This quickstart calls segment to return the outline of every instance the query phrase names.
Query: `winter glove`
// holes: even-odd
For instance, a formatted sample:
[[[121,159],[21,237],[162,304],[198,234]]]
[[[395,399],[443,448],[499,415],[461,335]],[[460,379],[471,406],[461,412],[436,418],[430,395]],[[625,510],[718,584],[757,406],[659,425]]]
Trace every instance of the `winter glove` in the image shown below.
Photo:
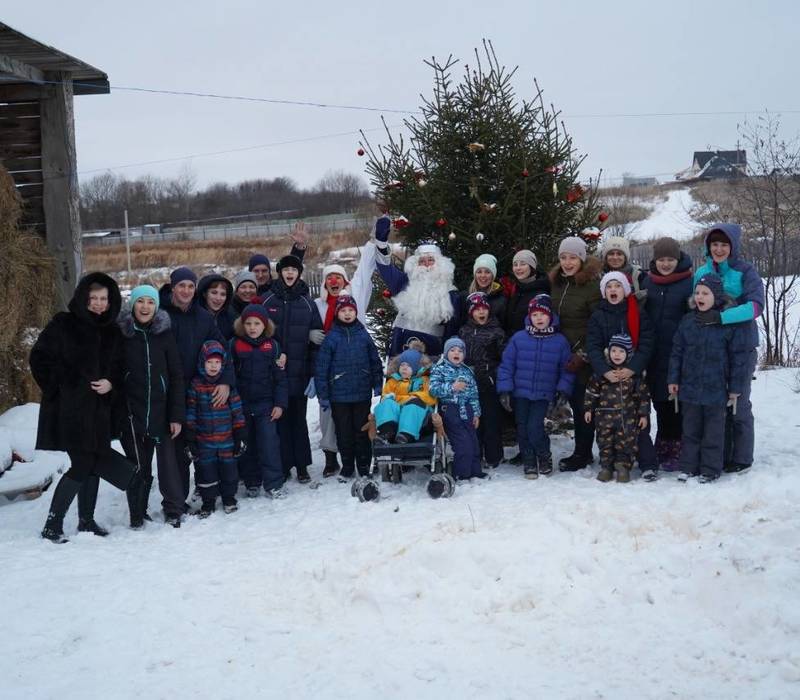
[[[328,411],[330,408],[330,401],[327,399],[319,399],[319,404],[320,408],[324,411]]]
[[[234,449],[233,456],[235,459],[240,457],[246,453],[247,449],[247,441],[236,438],[234,441]]]
[[[375,226],[375,239],[382,243],[387,243],[391,229],[391,219],[387,214],[377,219]]]
[[[504,392],[500,394],[499,399],[500,403],[504,410],[508,412],[512,412],[512,397],[510,393]]]
[[[325,334],[323,330],[317,329],[311,329],[309,332],[309,341],[316,345],[321,345],[325,338]]]
[[[721,324],[721,314],[719,310],[713,309],[709,309],[709,310],[697,312],[695,318],[697,324],[702,326],[717,325]]]
[[[312,377],[309,381],[304,391],[304,395],[308,398],[313,398],[317,396],[315,385],[315,379]]]
[[[566,370],[573,373],[578,373],[586,364],[585,359],[578,353],[573,353],[565,365]]]
[[[195,442],[187,442],[184,448],[185,454],[190,461],[195,462],[198,454],[197,445]]]

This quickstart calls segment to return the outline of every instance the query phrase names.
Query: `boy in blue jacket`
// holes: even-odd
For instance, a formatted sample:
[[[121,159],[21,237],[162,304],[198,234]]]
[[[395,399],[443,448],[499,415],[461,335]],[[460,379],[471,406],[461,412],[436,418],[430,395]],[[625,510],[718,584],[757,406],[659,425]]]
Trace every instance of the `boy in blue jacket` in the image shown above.
[[[553,467],[549,440],[544,423],[550,404],[559,393],[566,400],[572,393],[575,375],[565,368],[572,353],[569,341],[558,330],[558,323],[554,316],[549,295],[539,294],[529,301],[525,329],[514,333],[503,354],[499,368],[497,385],[501,403],[507,411],[514,410],[517,427],[517,435],[526,478],[535,479],[541,474],[550,476]]]
[[[747,325],[719,325],[717,318],[727,309],[721,277],[708,272],[697,281],[693,296],[695,310],[685,316],[675,334],[668,372],[669,393],[680,398],[683,417],[680,465],[683,473],[679,478],[684,481],[693,476],[699,476],[699,482],[706,483],[716,480],[723,470],[726,409],[731,404],[735,416],[737,402],[750,378],[751,366],[748,358],[751,347]]]
[[[481,412],[476,379],[471,369],[465,364],[466,352],[466,345],[459,337],[451,337],[445,342],[441,358],[431,371],[430,380],[430,394],[438,398],[445,431],[454,452],[454,462],[453,469],[457,480],[461,481],[468,480],[473,477],[482,479],[488,476],[481,470],[480,449],[477,433]]]
[[[246,448],[244,437],[245,422],[240,398],[235,388],[231,390],[225,403],[217,406],[214,397],[216,388],[222,379],[227,354],[222,344],[212,339],[203,344],[199,356],[196,375],[192,380],[187,393],[186,428],[186,454],[196,465],[195,479],[202,498],[202,508],[197,514],[202,518],[208,517],[214,512],[216,499],[221,494],[225,514],[238,510],[235,496],[238,483],[235,461]]]
[[[240,318],[234,322],[234,337],[231,341],[231,354],[247,423],[247,436],[248,450],[239,458],[239,475],[245,483],[247,497],[257,497],[262,484],[267,497],[284,498],[284,472],[282,464],[277,424],[288,404],[288,383],[285,370],[277,364],[282,351],[274,337],[274,325],[261,304],[251,304],[244,307]]]
[[[335,321],[320,348],[316,363],[315,386],[320,406],[324,410],[331,410],[336,436],[336,440],[342,462],[341,476],[347,478],[352,477],[357,466],[360,477],[367,474],[372,457],[372,448],[368,433],[362,429],[368,422],[372,397],[381,395],[383,375],[381,362],[375,344],[365,326],[358,320],[356,302],[351,296],[340,294],[336,300]]]

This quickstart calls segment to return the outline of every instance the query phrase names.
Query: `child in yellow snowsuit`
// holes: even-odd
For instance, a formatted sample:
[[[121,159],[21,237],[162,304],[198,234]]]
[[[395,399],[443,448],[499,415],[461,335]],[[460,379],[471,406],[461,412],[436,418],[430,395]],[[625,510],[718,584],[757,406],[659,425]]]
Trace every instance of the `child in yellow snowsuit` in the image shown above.
[[[406,443],[418,440],[425,419],[435,405],[436,401],[429,392],[429,380],[430,360],[417,349],[408,349],[396,357],[389,365],[380,403],[375,407],[374,412],[378,434],[376,440],[384,442]]]

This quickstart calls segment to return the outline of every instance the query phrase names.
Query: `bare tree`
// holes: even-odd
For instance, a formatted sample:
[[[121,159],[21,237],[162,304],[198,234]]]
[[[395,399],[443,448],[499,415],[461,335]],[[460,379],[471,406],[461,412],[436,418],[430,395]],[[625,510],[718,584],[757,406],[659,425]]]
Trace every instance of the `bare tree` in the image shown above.
[[[327,171],[317,184],[313,191],[324,196],[327,204],[340,212],[352,212],[369,197],[369,193],[365,181],[359,176],[341,170]]]

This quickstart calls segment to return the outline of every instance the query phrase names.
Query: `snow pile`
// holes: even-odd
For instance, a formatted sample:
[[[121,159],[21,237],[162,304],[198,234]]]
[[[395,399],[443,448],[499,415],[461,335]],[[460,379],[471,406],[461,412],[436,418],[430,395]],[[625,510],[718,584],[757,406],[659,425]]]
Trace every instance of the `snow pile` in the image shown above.
[[[637,240],[642,241],[668,236],[680,241],[690,239],[703,229],[703,224],[697,222],[691,217],[691,212],[696,203],[689,188],[670,190],[666,200],[658,200],[653,203],[653,209],[647,219],[630,224],[629,228],[632,234]]]
[[[124,494],[102,484],[97,519],[113,531],[107,539],[75,534],[74,506],[64,526],[72,541],[60,547],[38,539],[50,496],[0,509],[0,543],[5,599],[0,675],[6,697],[217,697],[382,698],[797,697],[800,692],[800,609],[796,604],[796,584],[800,580],[798,434],[792,369],[760,373],[754,385],[758,443],[755,468],[710,485],[679,484],[671,474],[654,483],[600,484],[591,471],[526,482],[517,468],[504,464],[489,482],[460,486],[451,501],[431,501],[425,494],[421,475],[396,488],[385,484],[379,504],[361,504],[349,496],[349,486],[327,480],[315,491],[292,482],[285,501],[241,500],[239,513],[188,520],[178,532],[159,523],[157,493],[150,500],[155,521],[140,532],[128,531]],[[554,443],[554,458],[564,457],[570,445],[563,438]],[[309,404],[310,422],[318,408]]]

